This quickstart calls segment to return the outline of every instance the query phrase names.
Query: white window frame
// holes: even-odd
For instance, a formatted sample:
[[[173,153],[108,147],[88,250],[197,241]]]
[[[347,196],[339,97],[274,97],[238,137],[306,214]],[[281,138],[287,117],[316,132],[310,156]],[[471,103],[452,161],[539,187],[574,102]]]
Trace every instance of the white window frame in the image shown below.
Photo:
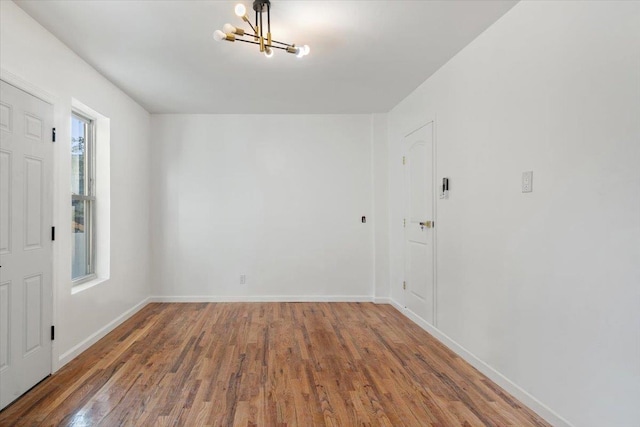
[[[96,149],[95,145],[96,137],[96,129],[95,120],[73,109],[71,117],[84,122],[86,128],[85,155],[86,161],[87,195],[79,195],[72,192],[71,197],[72,203],[75,201],[85,201],[89,211],[88,216],[85,211],[85,220],[89,222],[87,253],[87,274],[83,276],[72,279],[72,286],[80,285],[97,278],[96,269],[96,186],[95,172],[96,170]]]

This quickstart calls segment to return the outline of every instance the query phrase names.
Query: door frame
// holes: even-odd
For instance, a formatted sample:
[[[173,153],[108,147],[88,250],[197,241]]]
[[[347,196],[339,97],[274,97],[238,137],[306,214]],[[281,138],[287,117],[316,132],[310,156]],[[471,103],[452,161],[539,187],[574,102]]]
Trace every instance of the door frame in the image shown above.
[[[53,126],[59,129],[59,118],[62,111],[62,107],[58,97],[25,79],[11,72],[3,67],[0,67],[0,80],[1,80],[37,98],[53,107]],[[57,289],[57,261],[60,257],[58,245],[52,243],[51,274],[51,319],[52,325],[56,325],[58,316],[57,311],[57,304],[58,300]],[[56,178],[58,166],[56,146],[59,142],[52,142],[53,146],[53,150],[51,170],[53,184],[51,198],[51,205],[52,209],[51,216],[52,226],[56,226],[58,222],[55,201],[58,197],[59,188]],[[51,350],[50,373],[52,374],[58,369],[56,340],[51,341]]]
[[[432,128],[432,180],[433,186],[432,199],[434,228],[432,228],[433,234],[433,270],[432,274],[433,278],[433,289],[432,293],[433,305],[433,326],[437,328],[438,301],[437,297],[438,293],[437,254],[438,250],[437,239],[439,222],[437,216],[438,207],[437,202],[439,200],[438,196],[437,175],[437,138],[436,115],[434,117],[411,127],[403,132],[402,141],[402,155],[406,157],[404,139],[414,133],[431,124]],[[406,281],[406,261],[407,257],[406,248],[406,228],[403,228],[403,281]],[[403,168],[403,217],[407,216],[405,210],[407,194],[406,193],[405,171]],[[406,304],[406,290],[403,288],[402,297],[402,307],[404,311],[408,310]]]

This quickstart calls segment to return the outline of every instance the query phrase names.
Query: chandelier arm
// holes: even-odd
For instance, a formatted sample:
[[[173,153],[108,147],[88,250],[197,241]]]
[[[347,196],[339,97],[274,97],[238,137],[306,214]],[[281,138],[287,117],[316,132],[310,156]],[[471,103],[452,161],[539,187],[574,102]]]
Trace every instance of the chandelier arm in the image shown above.
[[[256,33],[256,29],[255,28],[250,21],[250,20],[247,19],[246,21],[249,25],[254,33],[254,34]]]
[[[264,31],[263,18],[263,14],[261,9],[259,16],[260,20],[260,52],[264,52],[265,50]]]
[[[291,44],[290,44],[283,42],[275,40],[272,40],[272,43],[276,43],[286,46],[291,47],[295,45]]]
[[[267,45],[270,46],[272,45],[272,38],[270,24],[270,2],[267,2]]]
[[[255,33],[256,35],[256,31],[255,29],[251,23],[247,21],[249,24],[253,32],[253,34],[252,35],[249,31],[242,29],[244,32],[245,33],[241,35],[235,34],[238,36],[247,36],[254,37]]]
[[[268,28],[268,33],[271,33],[270,24],[270,2],[268,2],[267,5],[267,19],[268,25],[267,30]]]
[[[292,47],[296,45],[295,44],[291,44],[279,41],[273,40],[272,39],[272,43],[277,43],[288,47]],[[254,36],[247,33],[246,33],[241,36],[239,35],[235,36],[238,37],[242,37],[244,36],[253,38]],[[282,47],[271,45],[271,47],[273,47],[286,50],[286,47]],[[242,39],[236,38],[236,40],[243,41]]]
[[[260,45],[260,43],[258,42],[251,41],[238,38],[236,38],[235,41],[239,41],[242,42],[256,45]],[[286,48],[278,46],[271,46],[269,47],[279,49],[283,50],[286,50]]]

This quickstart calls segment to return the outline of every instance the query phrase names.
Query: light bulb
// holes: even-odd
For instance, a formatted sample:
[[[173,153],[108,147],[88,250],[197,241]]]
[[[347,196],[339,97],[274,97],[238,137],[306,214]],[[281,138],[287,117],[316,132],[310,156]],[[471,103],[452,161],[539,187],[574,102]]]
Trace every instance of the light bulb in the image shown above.
[[[274,53],[273,49],[266,47],[264,53],[267,58],[269,58],[273,57]]]
[[[296,47],[296,57],[301,58],[305,55],[305,51],[304,47]]]
[[[217,30],[216,30],[213,35],[214,40],[219,41],[225,40],[226,39],[226,35],[223,31]]]
[[[306,56],[307,55],[310,53],[310,47],[307,45],[305,45],[302,47],[304,51],[304,55]]]
[[[237,4],[235,7],[235,14],[239,17],[243,17],[246,13],[246,9],[244,5],[242,4]]]
[[[223,27],[223,32],[226,33],[235,33],[236,29],[237,28],[228,23],[226,23]]]

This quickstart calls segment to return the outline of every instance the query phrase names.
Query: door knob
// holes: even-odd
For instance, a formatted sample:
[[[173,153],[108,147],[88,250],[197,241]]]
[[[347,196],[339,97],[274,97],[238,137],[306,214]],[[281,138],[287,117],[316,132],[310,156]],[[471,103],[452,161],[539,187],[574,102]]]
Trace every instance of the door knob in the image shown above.
[[[421,222],[418,224],[422,227],[432,228],[434,224],[434,222],[432,221],[423,221],[425,222]]]

